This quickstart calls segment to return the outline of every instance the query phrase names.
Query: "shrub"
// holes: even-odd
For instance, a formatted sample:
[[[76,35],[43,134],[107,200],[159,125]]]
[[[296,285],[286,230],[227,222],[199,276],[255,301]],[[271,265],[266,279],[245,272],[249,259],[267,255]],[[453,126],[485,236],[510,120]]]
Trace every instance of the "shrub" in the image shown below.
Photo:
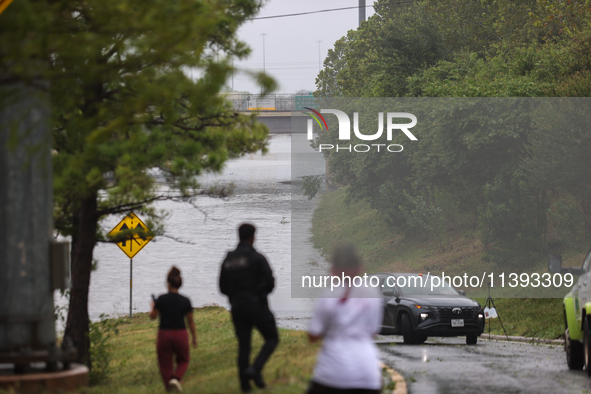
[[[121,322],[117,319],[110,319],[106,314],[101,314],[99,322],[89,322],[89,332],[91,367],[89,379],[91,385],[95,385],[105,381],[108,377],[110,370],[110,364],[112,357],[112,345],[110,341],[111,336],[119,333],[118,327]]]

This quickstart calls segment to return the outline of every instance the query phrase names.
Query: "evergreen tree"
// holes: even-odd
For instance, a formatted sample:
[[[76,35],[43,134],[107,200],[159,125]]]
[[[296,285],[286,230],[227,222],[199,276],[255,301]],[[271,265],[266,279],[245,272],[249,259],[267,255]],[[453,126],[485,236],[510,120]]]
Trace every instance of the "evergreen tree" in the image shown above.
[[[231,59],[247,57],[249,49],[235,37],[238,27],[260,9],[261,2],[257,0],[83,0],[20,0],[13,3],[0,17],[0,84],[24,83],[48,91],[52,107],[52,131],[54,172],[55,228],[61,235],[71,236],[72,287],[65,336],[71,338],[78,349],[78,361],[90,364],[88,334],[88,295],[94,247],[98,241],[109,241],[98,224],[106,215],[121,214],[134,210],[142,211],[158,224],[158,218],[148,205],[154,201],[168,198],[187,199],[203,193],[195,178],[205,171],[219,171],[228,158],[266,149],[268,130],[253,117],[236,113],[220,93],[232,70]],[[156,186],[154,177],[163,177],[174,194],[164,194]],[[273,81],[263,75],[255,75],[265,92],[274,87]]]

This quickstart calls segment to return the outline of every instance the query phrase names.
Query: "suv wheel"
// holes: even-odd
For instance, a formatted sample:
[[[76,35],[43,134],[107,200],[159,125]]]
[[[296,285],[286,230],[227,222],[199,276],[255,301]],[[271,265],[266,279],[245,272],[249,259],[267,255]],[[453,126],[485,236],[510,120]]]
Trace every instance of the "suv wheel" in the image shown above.
[[[401,316],[401,329],[403,337],[403,340],[405,344],[415,344],[417,343],[409,316],[405,313],[404,312]]]
[[[568,327],[565,332],[565,350],[568,368],[572,370],[581,370],[585,364],[585,355],[583,345],[578,341],[571,341]]]
[[[466,338],[466,344],[471,345],[476,345],[477,343],[477,335],[467,335]]]

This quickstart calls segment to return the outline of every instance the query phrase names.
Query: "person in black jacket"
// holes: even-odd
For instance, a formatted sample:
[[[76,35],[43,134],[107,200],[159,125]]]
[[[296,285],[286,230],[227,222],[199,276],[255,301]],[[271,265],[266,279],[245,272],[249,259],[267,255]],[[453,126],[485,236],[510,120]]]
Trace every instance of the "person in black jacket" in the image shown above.
[[[219,281],[220,291],[229,297],[233,322],[239,346],[238,357],[238,370],[242,392],[251,392],[250,379],[260,388],[264,388],[265,384],[261,372],[266,362],[273,352],[279,341],[274,315],[268,308],[267,295],[274,289],[274,278],[270,267],[265,257],[257,252],[253,247],[255,230],[254,226],[250,224],[243,224],[238,228],[240,242],[235,250],[228,253],[222,264]],[[251,345],[251,336],[253,326],[257,328],[263,337],[265,342],[253,364],[249,365]]]

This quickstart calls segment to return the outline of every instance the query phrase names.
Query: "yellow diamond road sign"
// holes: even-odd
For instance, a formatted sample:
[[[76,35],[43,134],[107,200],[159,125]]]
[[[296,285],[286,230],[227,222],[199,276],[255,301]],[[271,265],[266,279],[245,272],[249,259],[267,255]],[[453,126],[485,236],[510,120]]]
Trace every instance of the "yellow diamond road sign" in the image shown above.
[[[14,0],[0,0],[0,15],[8,6]]]
[[[129,237],[121,241],[117,242],[117,246],[130,258],[132,258],[146,245],[150,242],[153,236],[148,234],[149,231],[146,225],[132,212],[131,212],[108,233],[109,237],[115,237],[119,234],[126,231],[129,232]]]

